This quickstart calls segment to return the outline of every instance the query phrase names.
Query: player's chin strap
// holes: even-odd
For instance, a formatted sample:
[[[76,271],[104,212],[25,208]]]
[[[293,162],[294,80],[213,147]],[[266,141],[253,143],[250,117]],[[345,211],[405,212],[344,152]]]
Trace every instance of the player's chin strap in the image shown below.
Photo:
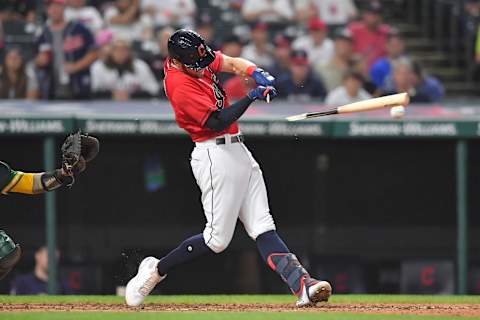
[[[295,295],[299,295],[301,293],[304,283],[305,278],[309,277],[308,273],[300,263],[295,255],[291,253],[273,253],[268,256],[267,261],[269,267],[279,274],[283,280],[287,283],[291,290]]]

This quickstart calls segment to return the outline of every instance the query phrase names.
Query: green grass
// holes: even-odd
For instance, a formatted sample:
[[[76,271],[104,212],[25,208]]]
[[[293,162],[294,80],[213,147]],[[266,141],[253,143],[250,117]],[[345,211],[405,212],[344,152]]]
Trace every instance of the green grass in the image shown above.
[[[316,313],[295,313],[287,312],[283,313],[237,312],[207,312],[199,313],[187,312],[163,313],[159,312],[151,313],[97,313],[87,312],[49,313],[33,312],[31,313],[4,313],[0,314],[0,319],[5,320],[109,320],[113,319],[128,320],[193,320],[221,320],[225,319],[238,320],[292,320],[303,319],[308,320],[312,319],[331,320],[361,320],[365,319],[382,320],[451,320],[453,317],[431,316],[399,315],[383,315],[359,314],[337,313],[326,313],[322,314]]]
[[[167,295],[169,296],[156,295],[147,298],[146,303],[185,303],[189,304],[208,303],[241,303],[239,304],[262,303],[294,304],[296,298],[292,295]],[[399,295],[333,295],[329,301],[332,303],[423,303],[476,304],[480,304],[480,296],[461,296]],[[14,296],[0,295],[0,303],[77,303],[81,302],[88,303],[124,303],[123,298],[116,296]]]

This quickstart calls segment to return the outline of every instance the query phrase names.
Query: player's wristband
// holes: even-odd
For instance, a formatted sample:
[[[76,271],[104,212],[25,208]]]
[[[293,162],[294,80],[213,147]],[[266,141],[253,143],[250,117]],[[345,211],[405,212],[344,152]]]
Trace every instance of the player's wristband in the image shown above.
[[[52,172],[47,172],[42,175],[41,174],[40,180],[41,178],[41,185],[44,191],[51,191],[56,189],[62,186],[63,185],[68,185],[73,179],[73,177],[63,175],[61,169],[58,169]]]
[[[246,70],[246,73],[248,76],[252,76],[253,72],[257,69],[257,66],[255,65],[251,65],[253,66],[249,66]]]

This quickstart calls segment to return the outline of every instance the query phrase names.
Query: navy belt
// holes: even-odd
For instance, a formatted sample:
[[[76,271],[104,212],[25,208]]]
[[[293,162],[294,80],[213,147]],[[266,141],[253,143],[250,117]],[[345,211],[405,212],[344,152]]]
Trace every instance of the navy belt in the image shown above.
[[[231,137],[231,143],[243,142],[245,140],[244,135],[236,135]],[[216,138],[216,143],[217,145],[221,145],[226,143],[225,137],[220,137],[222,138]]]

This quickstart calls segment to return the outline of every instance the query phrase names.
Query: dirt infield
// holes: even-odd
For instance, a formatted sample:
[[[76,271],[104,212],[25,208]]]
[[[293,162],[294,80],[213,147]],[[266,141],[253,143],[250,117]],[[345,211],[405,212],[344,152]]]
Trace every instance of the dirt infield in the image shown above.
[[[278,312],[341,312],[356,313],[379,314],[400,314],[423,315],[464,316],[480,316],[480,305],[474,304],[392,304],[388,303],[368,304],[343,304],[325,303],[315,307],[303,308],[299,309],[292,305],[270,304],[181,304],[177,303],[173,304],[148,304],[140,308],[130,308],[121,304],[97,304],[93,303],[73,304],[66,303],[64,304],[6,304],[0,305],[0,312],[66,311],[75,311],[130,312],[134,311],[153,312],[170,312],[187,311],[191,312],[220,311],[242,312],[249,311]]]

